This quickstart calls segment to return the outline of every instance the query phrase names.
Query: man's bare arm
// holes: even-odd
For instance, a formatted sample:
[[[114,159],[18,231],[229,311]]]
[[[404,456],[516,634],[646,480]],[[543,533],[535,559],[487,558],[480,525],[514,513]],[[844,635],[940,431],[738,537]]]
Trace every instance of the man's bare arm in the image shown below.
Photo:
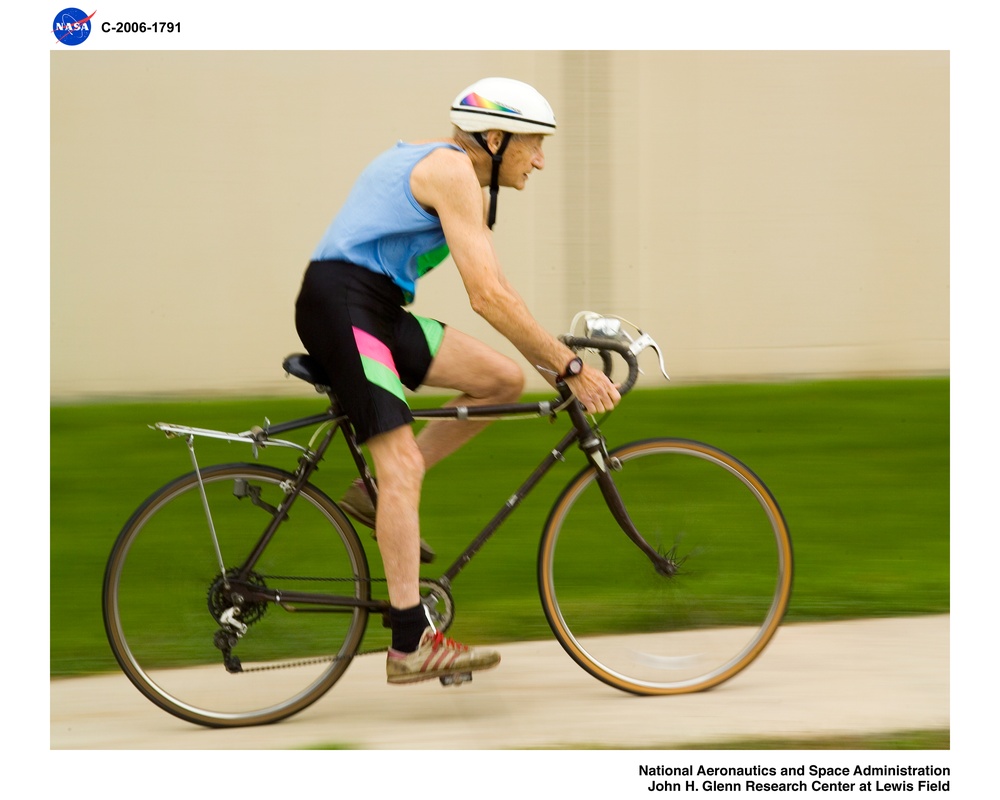
[[[515,346],[532,365],[560,374],[575,354],[540,325],[503,274],[493,245],[491,232],[482,219],[483,195],[471,164],[464,155],[455,151],[442,149],[434,152],[413,171],[412,187],[419,202],[434,208],[440,219],[452,255],[467,291],[472,308]],[[617,390],[600,371],[587,368],[570,385],[589,410],[601,411],[613,407],[619,398]]]

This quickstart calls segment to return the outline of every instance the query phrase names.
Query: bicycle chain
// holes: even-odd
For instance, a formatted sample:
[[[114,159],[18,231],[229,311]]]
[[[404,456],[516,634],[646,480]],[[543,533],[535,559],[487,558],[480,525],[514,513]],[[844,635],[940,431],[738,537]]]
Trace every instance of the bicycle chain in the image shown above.
[[[386,583],[386,578],[361,578],[355,577],[351,578],[343,577],[317,577],[295,576],[269,575],[261,575],[260,577],[264,579],[304,581],[339,582],[356,582],[379,583]]]
[[[343,656],[333,656],[329,657],[316,658],[266,666],[250,667],[242,667],[238,674],[284,669],[338,661],[342,660]],[[386,578],[364,578],[316,577],[269,575],[261,575],[262,579],[298,581],[343,582],[349,582],[386,583]],[[351,657],[384,652],[388,652],[388,646],[369,650],[358,650]]]

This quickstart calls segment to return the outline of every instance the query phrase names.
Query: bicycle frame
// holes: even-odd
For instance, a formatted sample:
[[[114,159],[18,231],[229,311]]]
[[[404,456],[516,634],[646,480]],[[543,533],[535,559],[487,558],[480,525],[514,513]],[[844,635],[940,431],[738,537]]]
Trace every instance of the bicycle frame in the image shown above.
[[[247,580],[254,566],[285,519],[303,487],[309,482],[337,432],[342,430],[347,448],[371,496],[377,499],[377,488],[367,462],[349,421],[334,396],[330,394],[332,403],[325,413],[236,434],[157,422],[154,427],[172,437],[185,437],[199,482],[208,523],[223,579],[228,589],[231,582],[240,583],[248,601],[269,601],[285,607],[308,605],[317,610],[345,610],[363,606],[371,611],[387,613],[389,601],[304,592],[286,592],[253,585]],[[256,457],[258,447],[275,446],[293,448],[301,452],[293,486],[286,487],[286,499],[277,509],[263,503],[248,489],[246,497],[269,512],[272,518],[244,562],[233,573],[227,570],[217,541],[194,450],[193,440],[197,435],[251,444]],[[605,441],[596,424],[589,423],[584,411],[565,384],[558,382],[559,399],[552,401],[471,407],[451,407],[412,410],[415,419],[447,419],[496,418],[514,415],[554,416],[565,409],[573,425],[441,576],[436,582],[446,589],[558,461],[564,461],[568,450],[577,443],[598,473],[598,483],[608,507],[621,528],[662,574],[673,575],[676,566],[646,542],[633,524],[616,489],[610,472],[618,467],[608,455]],[[316,437],[325,425],[329,426],[316,448],[308,447],[273,437],[319,424]],[[616,342],[600,341],[601,347],[619,352],[630,366],[629,379],[621,385],[623,395],[634,385],[637,369],[634,353]],[[573,343],[594,345],[594,340],[580,339]]]

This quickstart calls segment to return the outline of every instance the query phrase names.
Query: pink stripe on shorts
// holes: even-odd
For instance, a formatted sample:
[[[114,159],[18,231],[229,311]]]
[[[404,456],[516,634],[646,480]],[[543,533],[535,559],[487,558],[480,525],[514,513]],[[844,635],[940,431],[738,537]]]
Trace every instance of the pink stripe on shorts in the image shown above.
[[[354,337],[360,354],[370,358],[380,363],[389,369],[398,377],[398,373],[390,350],[384,343],[370,334],[356,327],[352,327]]]

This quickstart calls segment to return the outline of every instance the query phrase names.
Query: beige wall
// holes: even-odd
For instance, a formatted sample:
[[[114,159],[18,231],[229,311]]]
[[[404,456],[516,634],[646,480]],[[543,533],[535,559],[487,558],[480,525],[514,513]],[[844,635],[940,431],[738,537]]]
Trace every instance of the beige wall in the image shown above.
[[[547,145],[547,168],[521,193],[502,191],[495,237],[504,267],[546,328],[561,333],[579,308],[618,313],[641,324],[663,344],[674,380],[943,372],[949,369],[949,60],[947,52],[53,52],[51,60],[51,392],[54,400],[145,394],[217,392],[302,393],[280,370],[282,356],[299,348],[291,308],[310,252],[362,166],[393,141],[447,135],[447,103],[469,82],[492,73],[517,77],[536,85],[553,102],[561,130]],[[514,351],[470,311],[450,260],[422,282],[414,308],[478,334],[506,352]]]

